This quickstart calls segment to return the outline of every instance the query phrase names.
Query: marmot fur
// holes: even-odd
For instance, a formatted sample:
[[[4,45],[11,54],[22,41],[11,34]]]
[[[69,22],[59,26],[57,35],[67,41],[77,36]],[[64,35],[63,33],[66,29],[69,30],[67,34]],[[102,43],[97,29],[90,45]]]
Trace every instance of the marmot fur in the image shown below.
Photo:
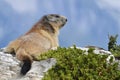
[[[36,60],[36,57],[44,52],[45,52],[52,48],[52,47],[56,47],[59,46],[58,39],[59,29],[64,26],[67,21],[67,19],[63,16],[56,14],[50,14],[43,16],[41,20],[36,23],[29,31],[22,36],[15,40],[9,43],[9,44],[6,48],[4,52],[9,53],[14,53],[16,55],[17,59],[19,59],[22,63],[23,61],[23,64],[21,70],[21,74],[24,75],[31,69],[31,67],[33,60]]]

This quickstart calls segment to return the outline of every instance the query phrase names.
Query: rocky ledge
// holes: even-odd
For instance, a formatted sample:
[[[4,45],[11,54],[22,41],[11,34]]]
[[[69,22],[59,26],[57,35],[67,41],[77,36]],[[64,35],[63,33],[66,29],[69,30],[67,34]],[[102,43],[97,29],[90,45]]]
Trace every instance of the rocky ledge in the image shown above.
[[[17,57],[15,57],[10,54],[3,53],[3,50],[5,49],[0,49],[0,80],[41,80],[44,75],[44,73],[48,71],[48,69],[50,69],[54,64],[55,66],[56,60],[53,58],[52,58],[45,60],[39,61],[35,61],[33,62],[31,70],[24,76],[21,76],[20,73],[20,69],[21,69],[20,65],[20,61],[15,58]],[[109,57],[114,57],[111,52],[101,49],[97,48],[95,48],[94,53],[99,54],[103,54],[101,55],[105,54],[110,55],[107,59],[108,60],[111,58]],[[86,51],[85,53],[86,55],[89,48],[85,47],[87,48],[83,48],[77,47],[80,49]]]
[[[21,68],[20,65],[20,61],[15,58],[17,57],[15,57],[10,54],[3,53],[1,49],[0,56],[0,80],[40,80],[44,75],[44,73],[56,63],[56,60],[52,58],[45,60],[39,61],[35,61],[33,62],[31,70],[24,76],[21,76],[19,73]]]

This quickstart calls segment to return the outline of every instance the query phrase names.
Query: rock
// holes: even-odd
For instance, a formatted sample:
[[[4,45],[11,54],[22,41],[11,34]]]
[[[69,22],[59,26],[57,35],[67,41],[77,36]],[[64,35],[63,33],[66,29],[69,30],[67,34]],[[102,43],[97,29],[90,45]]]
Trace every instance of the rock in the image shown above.
[[[99,47],[93,46],[88,46],[86,47],[76,47],[78,49],[85,51],[84,54],[86,54],[87,56],[89,48],[94,48],[93,52],[96,54],[107,55],[108,55],[108,58],[106,59],[109,64],[109,61],[112,57],[114,62],[115,61],[115,57],[114,56],[111,52]],[[70,47],[73,48],[74,48],[74,47]]]
[[[39,61],[35,61],[33,62],[31,70],[24,76],[21,76],[20,73],[20,69],[21,69],[20,65],[20,61],[10,54],[5,54],[7,53],[0,52],[0,80],[41,80],[44,75],[45,72],[49,70],[47,69],[50,69],[54,64],[55,66],[56,60],[53,58],[52,58],[45,60]],[[0,50],[1,51],[2,51],[4,50]]]

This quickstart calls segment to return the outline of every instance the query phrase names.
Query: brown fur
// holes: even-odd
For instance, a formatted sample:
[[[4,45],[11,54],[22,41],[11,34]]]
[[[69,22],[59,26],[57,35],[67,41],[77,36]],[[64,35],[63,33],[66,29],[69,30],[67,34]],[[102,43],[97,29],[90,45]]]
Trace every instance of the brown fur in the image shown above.
[[[15,40],[11,42],[10,43],[5,50],[5,52],[10,53],[15,53],[17,58],[21,61],[23,62],[27,60],[28,61],[31,63],[34,61],[32,60],[36,60],[36,57],[44,52],[45,52],[52,48],[52,47],[56,47],[59,46],[58,39],[59,29],[66,23],[67,19],[65,17],[55,14],[51,14],[43,16],[41,20],[34,25],[27,33]]]

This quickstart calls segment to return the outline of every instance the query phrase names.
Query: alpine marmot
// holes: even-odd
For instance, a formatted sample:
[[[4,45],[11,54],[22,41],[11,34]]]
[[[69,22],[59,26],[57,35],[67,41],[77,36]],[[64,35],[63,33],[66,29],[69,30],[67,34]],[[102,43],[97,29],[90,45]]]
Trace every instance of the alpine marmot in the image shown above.
[[[19,72],[23,75],[25,75],[31,68],[31,67],[33,60],[36,60],[36,57],[44,52],[45,52],[51,49],[51,48],[59,46],[58,39],[59,29],[63,27],[67,21],[67,19],[63,16],[56,14],[49,14],[44,16],[43,16],[41,20],[36,23],[29,31],[22,36],[15,40],[9,43],[9,44],[6,48],[4,52],[13,54],[13,52],[16,56],[18,60],[19,59],[22,63],[23,61],[22,69],[21,67],[21,72]]]

